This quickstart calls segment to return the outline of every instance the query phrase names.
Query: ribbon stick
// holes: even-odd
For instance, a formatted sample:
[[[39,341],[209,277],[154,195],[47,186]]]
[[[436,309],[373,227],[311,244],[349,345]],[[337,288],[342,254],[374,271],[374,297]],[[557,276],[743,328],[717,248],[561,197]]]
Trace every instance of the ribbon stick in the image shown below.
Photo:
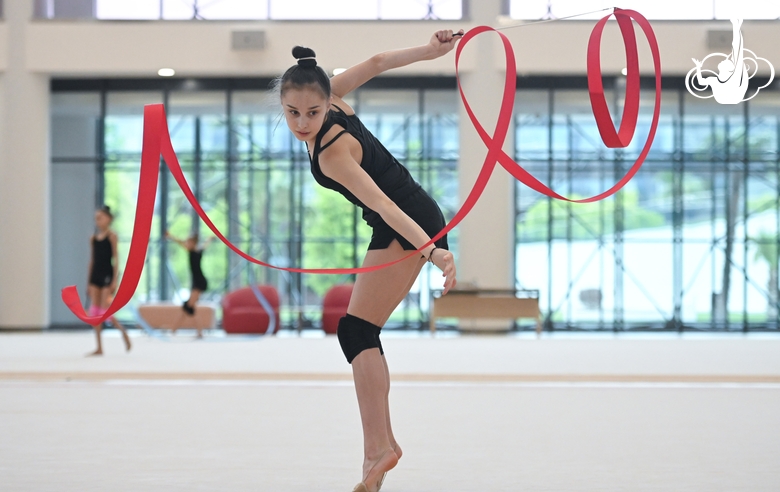
[[[632,10],[615,9],[614,14],[619,24],[626,48],[628,76],[623,117],[619,130],[615,131],[605,100],[601,76],[599,49],[602,31],[610,15],[598,22],[589,40],[587,62],[589,91],[594,114],[602,138],[608,147],[625,147],[630,143],[636,127],[639,107],[639,90],[638,57],[632,19],[641,27],[649,43],[655,70],[655,101],[652,120],[647,140],[638,158],[625,175],[612,188],[592,197],[574,200],[561,196],[535,178],[503,151],[502,147],[510,127],[516,88],[516,66],[513,48],[507,37],[492,27],[482,26],[469,30],[460,41],[456,50],[455,67],[459,92],[468,116],[488,150],[484,162],[471,191],[450,222],[426,244],[400,259],[380,265],[356,268],[327,268],[310,269],[281,267],[269,264],[253,257],[234,245],[221,233],[196,199],[181,169],[170,138],[164,108],[162,104],[149,105],[144,108],[143,145],[136,213],[128,257],[121,283],[111,305],[102,316],[87,316],[75,285],[62,288],[62,300],[77,317],[88,324],[97,325],[108,319],[130,301],[138,285],[146,257],[152,224],[161,156],[187,199],[199,216],[213,233],[236,254],[248,261],[265,267],[296,273],[335,274],[352,274],[365,273],[385,268],[419,254],[421,250],[438,240],[459,224],[472,209],[482,194],[497,163],[523,184],[549,197],[572,202],[585,203],[598,201],[616,193],[636,174],[647,156],[654,138],[660,114],[661,86],[660,54],[655,36],[649,23],[642,15]],[[506,55],[506,74],[503,97],[497,122],[492,137],[488,134],[473,112],[460,83],[458,67],[461,54],[466,45],[476,36],[489,31],[495,32],[500,36]]]

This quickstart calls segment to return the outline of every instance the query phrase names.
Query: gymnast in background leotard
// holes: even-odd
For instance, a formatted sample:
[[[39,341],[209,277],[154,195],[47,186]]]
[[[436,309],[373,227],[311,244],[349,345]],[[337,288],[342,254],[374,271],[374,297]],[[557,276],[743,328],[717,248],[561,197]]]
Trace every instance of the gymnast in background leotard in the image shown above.
[[[175,242],[188,251],[188,259],[192,281],[189,299],[183,303],[182,308],[183,312],[176,323],[172,328],[174,334],[180,326],[185,315],[187,316],[194,317],[196,306],[200,296],[204,292],[208,289],[208,282],[202,271],[201,264],[202,256],[204,251],[213,239],[213,237],[206,240],[203,244],[199,245],[199,238],[198,234],[193,234],[185,240],[178,239],[166,232],[165,237]],[[194,320],[196,324],[197,337],[202,339],[202,328],[197,324],[197,320]]]
[[[91,257],[89,266],[88,295],[91,302],[88,314],[92,316],[102,316],[110,304],[112,296],[116,289],[118,273],[117,248],[118,238],[116,234],[110,227],[113,220],[113,215],[109,206],[103,206],[95,212],[95,218],[96,232],[90,237]],[[112,316],[112,324],[121,331],[127,352],[131,349],[130,340],[125,328]],[[102,341],[101,337],[102,323],[94,326],[97,340],[97,349],[89,355],[102,355]]]

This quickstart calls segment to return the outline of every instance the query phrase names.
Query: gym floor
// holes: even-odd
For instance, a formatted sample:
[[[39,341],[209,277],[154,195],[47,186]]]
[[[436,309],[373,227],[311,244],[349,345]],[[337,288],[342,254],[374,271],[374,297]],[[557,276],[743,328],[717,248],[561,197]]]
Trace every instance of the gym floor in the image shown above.
[[[780,443],[780,339],[772,335],[643,335],[465,336],[387,333],[383,338],[393,379],[391,406],[395,432],[405,453],[398,467],[389,474],[382,491],[670,491],[778,491]],[[218,338],[195,341],[187,334],[157,340],[136,333],[133,351],[125,354],[118,334],[109,329],[105,336],[104,358],[84,358],[95,342],[91,333],[0,333],[0,484],[8,491],[175,491],[182,490],[279,491],[349,491],[359,481],[362,447],[357,406],[348,368],[333,337]]]

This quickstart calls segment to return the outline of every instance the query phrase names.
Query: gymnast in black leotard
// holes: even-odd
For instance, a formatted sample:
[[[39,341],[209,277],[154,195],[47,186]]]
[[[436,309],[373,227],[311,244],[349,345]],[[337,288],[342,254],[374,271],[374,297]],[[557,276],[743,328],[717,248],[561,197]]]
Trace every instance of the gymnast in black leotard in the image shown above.
[[[91,302],[88,313],[91,316],[102,316],[110,305],[111,297],[116,289],[118,273],[117,250],[118,239],[116,234],[110,227],[113,220],[113,214],[108,206],[104,206],[96,211],[95,218],[96,232],[90,238],[91,254],[88,278],[88,296]],[[94,327],[97,340],[97,349],[88,355],[94,356],[102,355],[102,323]],[[131,349],[131,344],[128,334],[116,318],[112,317],[111,321],[114,326],[121,331],[127,352]]]
[[[456,267],[445,236],[430,244],[431,239],[446,225],[441,210],[410,174],[364,126],[351,108],[342,98],[375,76],[387,70],[444,55],[455,46],[456,38],[452,31],[439,31],[423,46],[380,53],[330,79],[317,64],[314,51],[297,46],[292,53],[299,60],[277,81],[287,126],[297,139],[306,143],[311,161],[311,173],[320,185],[336,191],[362,209],[364,219],[374,230],[363,264],[367,267],[396,262],[391,266],[357,275],[346,316],[340,319],[337,335],[344,355],[352,366],[364,437],[364,457],[361,482],[353,490],[360,492],[377,492],[381,487],[385,474],[397,464],[402,452],[392,432],[389,414],[389,373],[380,338],[381,329],[393,311],[407,295],[426,261],[430,261],[443,272],[445,293],[456,284]],[[416,248],[421,254],[407,257]]]
[[[370,132],[355,114],[347,115],[335,102],[314,141],[314,147],[310,153],[311,172],[318,184],[326,188],[339,192],[348,200],[362,209],[362,217],[372,229],[372,237],[368,247],[369,251],[386,249],[395,238],[404,250],[413,250],[417,248],[387,224],[379,214],[362,203],[343,185],[323,174],[319,164],[319,155],[347,133],[358,141],[363,154],[361,164],[362,168],[386,196],[425,231],[428,236],[433,237],[447,224],[437,204],[413,178],[409,172]],[[447,250],[448,244],[446,235],[433,243],[436,247]],[[322,142],[323,136],[329,133],[335,126],[340,129],[324,146]]]
[[[194,317],[196,306],[200,296],[204,292],[208,289],[208,282],[202,271],[201,264],[202,256],[204,251],[213,238],[209,238],[200,246],[198,234],[192,234],[185,240],[178,239],[166,232],[165,237],[175,242],[187,250],[190,270],[192,281],[190,295],[189,299],[182,304],[182,314],[172,328],[174,334],[181,324],[185,315]],[[196,323],[197,337],[202,339],[202,328]]]

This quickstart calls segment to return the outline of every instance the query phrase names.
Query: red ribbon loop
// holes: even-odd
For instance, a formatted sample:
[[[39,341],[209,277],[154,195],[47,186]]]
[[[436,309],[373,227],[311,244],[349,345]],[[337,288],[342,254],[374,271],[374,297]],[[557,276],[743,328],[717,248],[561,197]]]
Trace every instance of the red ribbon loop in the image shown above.
[[[579,203],[594,202],[610,196],[622,188],[639,170],[651,147],[659,121],[661,94],[661,76],[660,57],[656,39],[649,23],[641,14],[631,10],[616,10],[615,14],[625,42],[628,68],[628,76],[624,113],[619,132],[615,132],[604,98],[598,50],[601,33],[609,15],[598,22],[591,36],[588,49],[588,73],[589,89],[595,117],[602,137],[609,147],[625,147],[630,142],[636,127],[639,101],[638,59],[631,18],[642,28],[649,42],[654,62],[656,89],[653,116],[647,140],[638,158],[621,180],[605,192],[592,197],[574,200],[561,196],[535,178],[504,152],[502,147],[510,127],[516,88],[516,68],[514,52],[508,38],[502,33],[488,26],[479,26],[467,32],[457,46],[455,61],[456,77],[461,53],[470,40],[481,33],[492,31],[501,36],[506,58],[506,74],[503,97],[495,129],[492,136],[487,133],[472,111],[458,79],[458,89],[468,116],[488,150],[478,177],[464,203],[444,229],[418,250],[390,263],[368,267],[333,269],[311,269],[278,267],[254,258],[233,244],[220,232],[195,198],[180,166],[170,139],[164,108],[161,104],[145,106],[144,112],[143,146],[135,220],[127,261],[119,288],[110,306],[102,316],[94,317],[87,316],[75,285],[62,288],[62,300],[78,318],[91,325],[96,325],[108,319],[131,300],[139,282],[148,248],[154,210],[161,155],[177,183],[196,212],[213,233],[236,254],[248,261],[265,267],[297,273],[340,274],[353,274],[369,272],[384,268],[414,256],[454,228],[471,210],[483,192],[498,161],[513,176],[527,186],[549,197]]]
[[[626,54],[626,88],[623,112],[619,132],[616,133],[610,117],[603,89],[600,60],[601,35],[610,15],[603,18],[597,23],[591,34],[588,45],[587,57],[589,94],[593,111],[601,137],[606,146],[610,148],[626,148],[632,140],[637,123],[639,109],[640,93],[639,65],[636,39],[630,14],[624,12],[631,12],[615,8],[614,12],[624,41]]]

